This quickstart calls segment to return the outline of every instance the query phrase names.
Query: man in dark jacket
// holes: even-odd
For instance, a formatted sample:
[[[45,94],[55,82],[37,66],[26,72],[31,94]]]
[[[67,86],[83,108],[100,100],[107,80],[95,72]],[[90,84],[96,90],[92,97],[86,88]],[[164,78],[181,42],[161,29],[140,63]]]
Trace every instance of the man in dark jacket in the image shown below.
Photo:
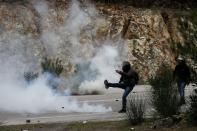
[[[136,84],[137,84],[139,77],[138,79],[138,74],[132,69],[130,63],[128,61],[124,61],[122,67],[122,71],[118,70],[116,70],[117,73],[121,75],[119,83],[108,83],[107,79],[106,81],[105,79],[104,83],[107,90],[110,87],[117,87],[125,90],[124,91],[122,98],[122,108],[119,112],[119,113],[123,113],[126,112],[126,107],[127,99],[126,99],[129,94],[133,89],[135,85]]]
[[[184,59],[183,58],[179,56],[177,59],[177,63],[178,63],[175,68],[173,75],[175,80],[177,81],[178,89],[180,95],[181,101],[180,99],[180,104],[185,104],[185,86],[189,84],[190,82],[190,73],[189,68],[186,64]]]

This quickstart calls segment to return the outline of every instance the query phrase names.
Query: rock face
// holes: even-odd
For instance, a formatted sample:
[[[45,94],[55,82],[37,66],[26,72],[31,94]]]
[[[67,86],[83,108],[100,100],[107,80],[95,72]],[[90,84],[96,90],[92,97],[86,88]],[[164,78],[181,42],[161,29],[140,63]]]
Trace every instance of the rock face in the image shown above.
[[[32,61],[32,59],[37,62],[36,67],[39,71],[39,63],[43,58],[47,56],[56,58],[57,57],[61,58],[64,62],[63,62],[65,70],[64,75],[75,72],[74,66],[72,63],[72,53],[75,52],[77,57],[85,57],[89,58],[95,54],[90,52],[89,45],[87,49],[87,44],[95,44],[95,46],[99,46],[101,42],[110,39],[115,40],[122,38],[123,42],[118,44],[124,44],[127,48],[127,59],[132,62],[135,69],[137,69],[140,74],[141,81],[146,81],[150,76],[154,75],[156,71],[161,64],[166,63],[173,67],[174,62],[174,58],[170,48],[170,40],[173,39],[171,32],[169,32],[168,26],[162,16],[161,12],[145,9],[136,9],[132,7],[97,5],[96,10],[92,6],[80,4],[79,6],[80,10],[69,2],[64,0],[57,0],[52,2],[49,0],[47,1],[33,1],[27,4],[23,5],[15,3],[16,4],[2,3],[0,5],[0,48],[7,48],[11,46],[16,46],[17,48],[11,49],[7,52],[0,51],[1,58],[2,56],[10,55],[8,52],[16,53],[20,50],[24,49],[24,55],[29,57],[28,62]],[[86,13],[77,14],[77,11],[82,11]],[[69,12],[74,11],[75,12],[70,16]],[[78,45],[70,44],[75,41]],[[74,15],[79,15],[76,20]],[[73,39],[74,35],[77,40]],[[72,30],[69,29],[73,26]],[[71,6],[73,8],[67,8]],[[71,18],[73,18],[71,22]]]
[[[113,38],[120,35],[127,41],[125,42],[128,46],[128,56],[129,60],[133,62],[135,68],[139,71],[141,76],[147,76],[143,78],[143,80],[147,80],[147,78],[154,74],[155,72],[161,64],[167,64],[172,65],[173,63],[173,59],[174,59],[170,50],[170,41],[171,37],[167,27],[160,12],[153,11],[149,10],[140,10],[129,8],[120,9],[117,11],[112,11],[107,13],[109,14],[113,12],[111,20],[110,36]]]

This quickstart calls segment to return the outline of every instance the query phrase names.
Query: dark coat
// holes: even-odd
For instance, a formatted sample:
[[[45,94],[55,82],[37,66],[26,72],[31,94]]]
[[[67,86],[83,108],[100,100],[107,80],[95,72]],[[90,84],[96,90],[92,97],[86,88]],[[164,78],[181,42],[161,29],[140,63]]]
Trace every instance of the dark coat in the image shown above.
[[[135,77],[136,73],[133,69],[131,69],[126,73],[121,75],[119,83],[123,83],[122,82],[127,85],[129,86],[134,85],[137,83],[136,80],[136,75]]]
[[[189,83],[190,79],[190,72],[189,67],[185,64],[179,64],[175,67],[174,74],[174,78],[176,78],[178,80],[182,80],[186,82],[187,83]]]

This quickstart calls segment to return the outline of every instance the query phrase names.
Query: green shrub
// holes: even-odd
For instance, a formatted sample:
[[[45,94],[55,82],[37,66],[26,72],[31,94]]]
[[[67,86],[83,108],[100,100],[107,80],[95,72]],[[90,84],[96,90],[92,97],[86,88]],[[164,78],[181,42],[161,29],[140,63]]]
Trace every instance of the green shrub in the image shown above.
[[[152,102],[153,106],[157,112],[161,117],[167,117],[178,114],[180,108],[178,104],[179,103],[177,87],[176,87],[174,82],[173,84],[173,70],[166,66],[162,66],[158,71],[155,77],[150,78],[149,81],[152,87]]]
[[[190,95],[190,107],[187,113],[187,117],[188,115],[187,120],[190,124],[196,125],[197,123],[197,89],[193,91],[195,92],[194,93]]]
[[[46,58],[45,58],[43,62],[41,62],[41,66],[44,74],[46,72],[51,74],[55,76],[58,76],[62,73],[63,69],[62,61],[58,58],[54,60]]]
[[[136,125],[142,123],[144,121],[145,107],[145,103],[143,98],[139,96],[141,95],[138,94],[133,94],[129,96],[128,101],[126,113],[128,119],[131,124]]]
[[[59,81],[58,78],[62,72],[63,71],[63,67],[62,62],[59,58],[55,59],[51,59],[45,58],[43,62],[41,62],[42,72],[43,73],[47,73],[51,74],[48,79],[47,82],[47,83],[51,88],[56,90],[57,89],[59,85]]]

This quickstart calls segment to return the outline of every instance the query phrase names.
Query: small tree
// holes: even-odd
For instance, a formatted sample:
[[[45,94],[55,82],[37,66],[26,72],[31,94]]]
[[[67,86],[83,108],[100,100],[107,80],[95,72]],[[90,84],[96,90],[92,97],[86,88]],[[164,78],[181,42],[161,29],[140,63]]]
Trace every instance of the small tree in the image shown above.
[[[179,103],[178,94],[177,88],[173,82],[173,77],[172,72],[173,72],[170,68],[166,66],[162,66],[158,71],[155,77],[152,77],[149,81],[152,87],[152,102],[154,107],[160,116],[164,117],[168,117],[173,115],[178,114],[180,108],[178,104]]]
[[[127,108],[126,112],[127,116],[127,117],[131,124],[136,125],[142,123],[144,121],[145,107],[145,103],[143,98],[141,98],[139,94],[133,94],[129,96]]]

